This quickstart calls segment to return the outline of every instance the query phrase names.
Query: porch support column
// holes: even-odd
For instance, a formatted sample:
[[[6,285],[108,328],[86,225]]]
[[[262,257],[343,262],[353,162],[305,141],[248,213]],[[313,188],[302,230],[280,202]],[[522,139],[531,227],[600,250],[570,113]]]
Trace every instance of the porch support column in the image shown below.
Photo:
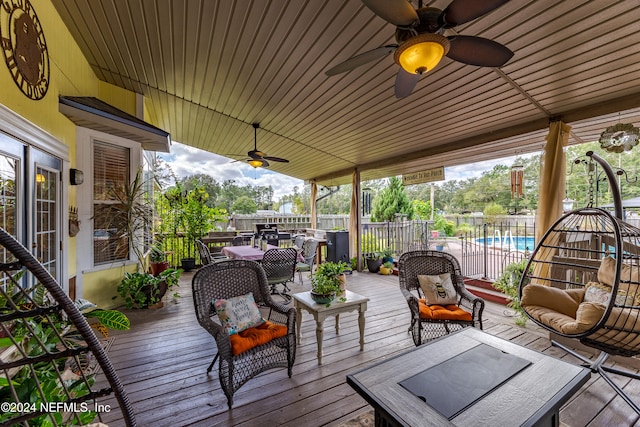
[[[350,257],[357,257],[357,271],[362,271],[362,258],[360,241],[361,217],[361,194],[360,171],[356,168],[352,175],[352,192],[350,210],[349,231]]]
[[[317,184],[314,180],[311,183],[311,216],[310,220],[311,224],[311,229],[316,229],[317,227],[317,207],[316,203],[317,193]]]

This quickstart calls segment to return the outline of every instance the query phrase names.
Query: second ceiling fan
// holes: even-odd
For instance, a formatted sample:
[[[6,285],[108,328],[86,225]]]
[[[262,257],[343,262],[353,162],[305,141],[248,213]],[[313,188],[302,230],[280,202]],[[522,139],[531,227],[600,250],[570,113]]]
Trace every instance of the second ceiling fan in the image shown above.
[[[257,131],[260,127],[259,123],[253,123],[252,125],[254,129],[254,149],[248,152],[247,155],[249,158],[245,160],[254,168],[261,167],[269,167],[269,161],[288,163],[289,160],[282,158],[271,156],[267,156],[264,152],[257,150]]]
[[[411,94],[421,75],[433,69],[444,56],[466,64],[487,67],[500,67],[510,60],[514,53],[502,44],[482,37],[454,35],[448,36],[442,35],[446,30],[471,21],[492,11],[510,0],[454,0],[443,10],[432,7],[422,7],[422,0],[416,11],[408,0],[361,0],[364,4],[376,14],[396,27],[395,37],[398,44],[383,46],[355,56],[327,70],[326,74],[330,76],[349,71],[394,52],[394,60],[401,67],[397,74],[395,84],[395,94],[397,98],[403,98]]]

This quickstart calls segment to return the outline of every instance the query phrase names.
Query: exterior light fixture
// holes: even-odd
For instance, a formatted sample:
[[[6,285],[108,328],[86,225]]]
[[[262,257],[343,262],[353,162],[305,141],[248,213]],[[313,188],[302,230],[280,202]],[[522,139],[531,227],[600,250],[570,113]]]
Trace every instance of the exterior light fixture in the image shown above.
[[[448,53],[450,45],[449,40],[440,34],[427,33],[414,36],[408,39],[397,48],[394,55],[394,61],[407,72],[413,74],[421,74],[430,71],[438,65],[444,55]]]
[[[77,169],[71,168],[70,171],[70,184],[73,185],[79,185],[83,183],[84,181],[84,175],[83,171]]]
[[[255,168],[257,168],[263,165],[263,161],[259,159],[252,159],[248,161],[249,165],[250,165]]]

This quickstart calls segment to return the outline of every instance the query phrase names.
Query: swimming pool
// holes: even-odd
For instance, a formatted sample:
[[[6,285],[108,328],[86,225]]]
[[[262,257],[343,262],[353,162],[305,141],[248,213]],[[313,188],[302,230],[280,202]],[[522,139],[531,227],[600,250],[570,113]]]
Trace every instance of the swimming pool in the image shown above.
[[[522,236],[506,236],[504,237],[490,237],[485,240],[488,246],[506,250],[514,250],[523,251],[527,250],[531,252],[535,249],[535,241],[534,237]],[[484,246],[485,238],[477,238],[475,242]]]

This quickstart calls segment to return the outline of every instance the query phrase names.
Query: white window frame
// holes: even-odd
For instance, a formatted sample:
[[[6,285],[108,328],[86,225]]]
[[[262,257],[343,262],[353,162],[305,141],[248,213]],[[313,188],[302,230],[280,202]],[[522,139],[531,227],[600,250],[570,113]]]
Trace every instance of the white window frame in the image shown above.
[[[77,194],[78,202],[78,216],[81,223],[80,230],[77,236],[77,263],[78,273],[77,286],[80,292],[82,288],[82,274],[111,269],[137,263],[130,250],[130,256],[128,260],[121,260],[104,264],[94,265],[93,242],[93,209],[94,205],[93,192],[93,154],[94,140],[128,148],[130,152],[130,181],[134,179],[137,172],[142,163],[142,146],[137,142],[83,127],[78,127],[76,143],[77,163],[77,168],[84,172],[84,183],[78,186]]]

